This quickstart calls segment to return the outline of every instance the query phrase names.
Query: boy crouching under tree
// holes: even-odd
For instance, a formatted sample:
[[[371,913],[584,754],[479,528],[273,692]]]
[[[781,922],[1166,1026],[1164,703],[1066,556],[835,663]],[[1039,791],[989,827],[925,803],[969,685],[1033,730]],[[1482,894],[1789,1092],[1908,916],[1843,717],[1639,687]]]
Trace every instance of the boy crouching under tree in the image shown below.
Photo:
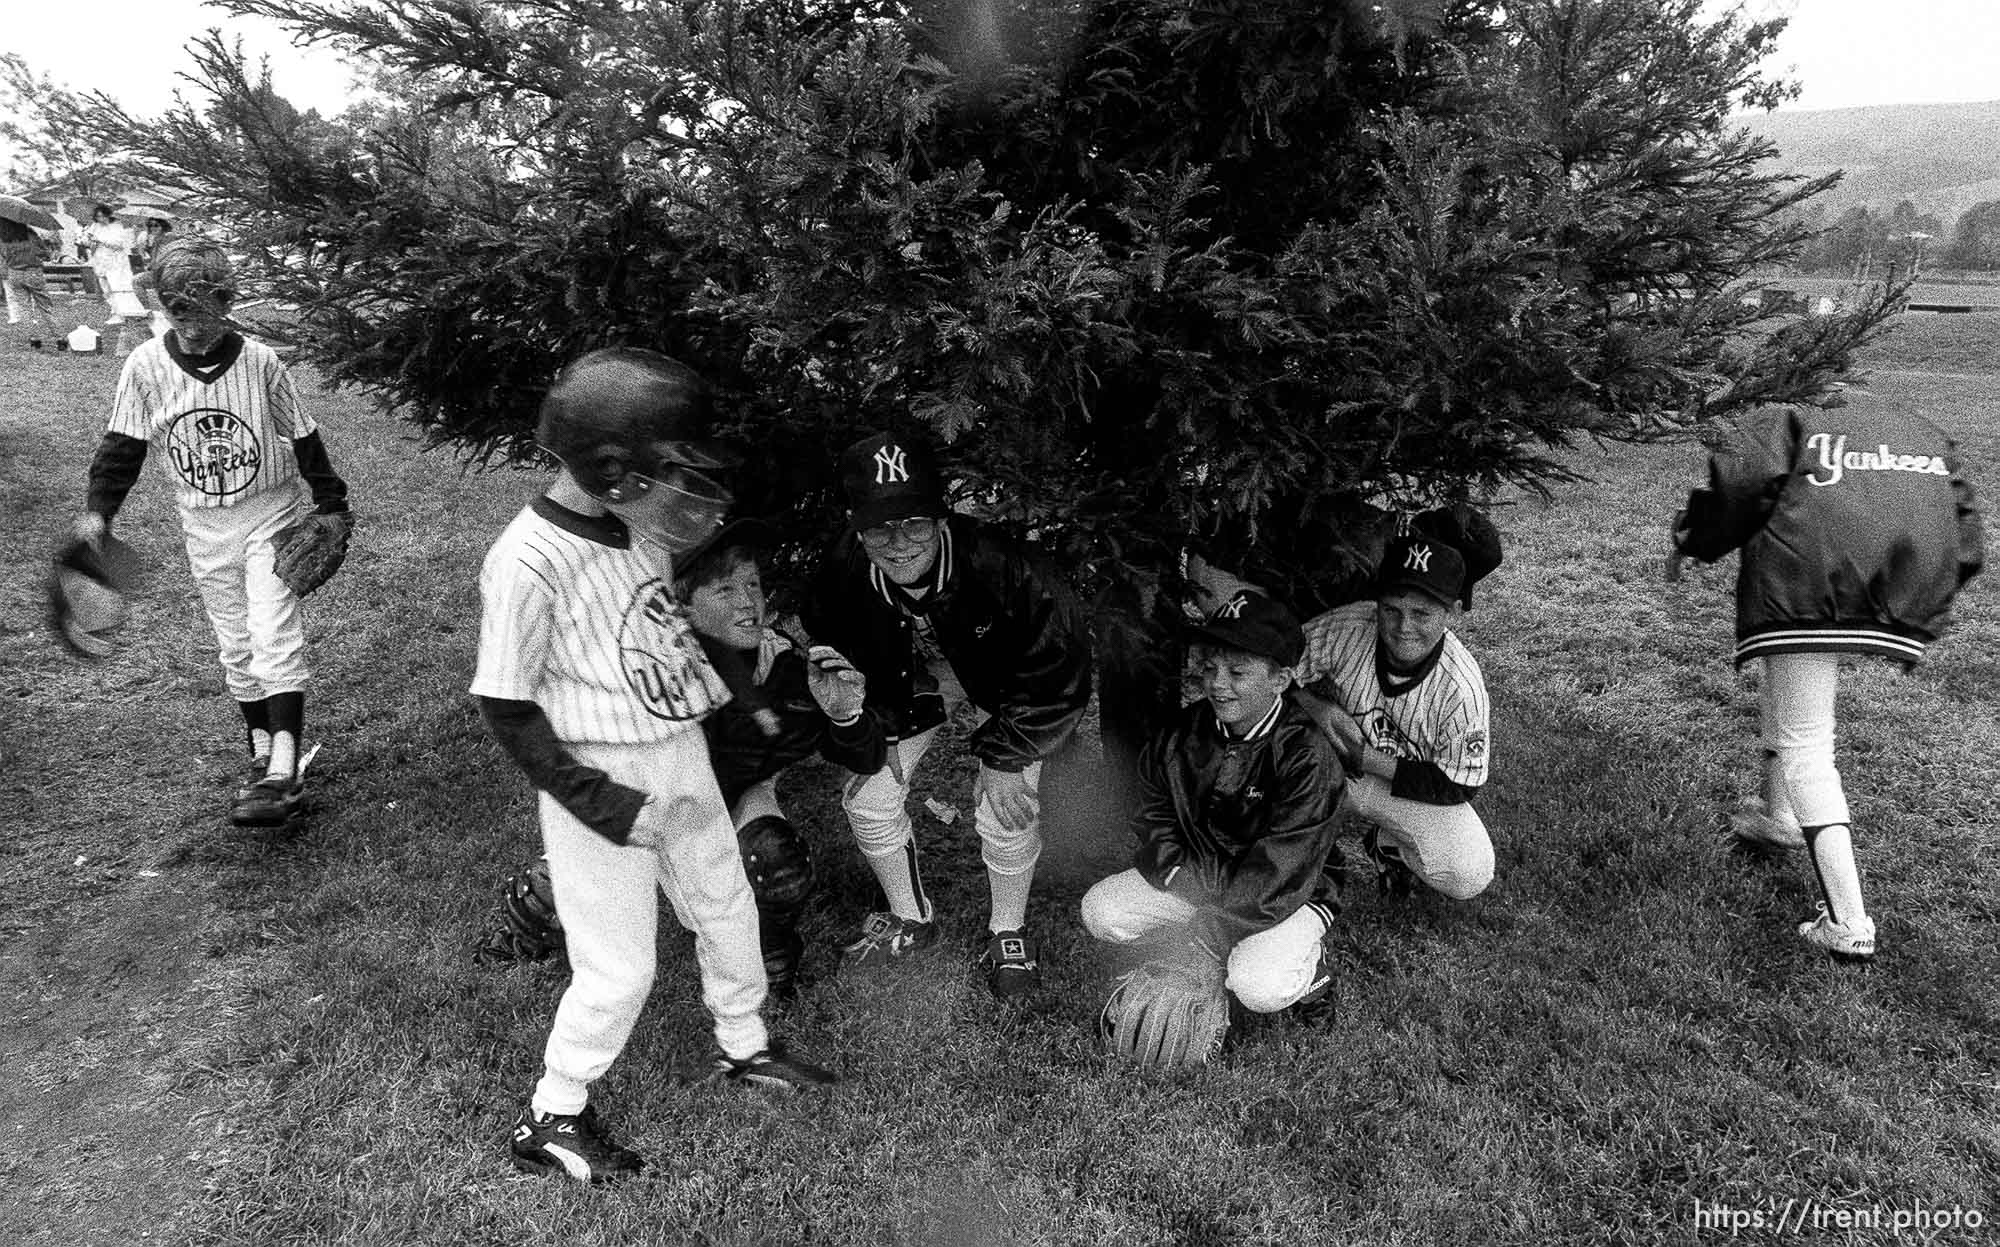
[[[1271,1013],[1326,997],[1333,986],[1324,943],[1337,909],[1323,881],[1340,866],[1334,822],[1345,778],[1332,743],[1292,695],[1293,669],[1305,649],[1300,625],[1285,606],[1256,591],[1238,590],[1192,630],[1206,697],[1182,709],[1176,722],[1142,749],[1138,778],[1139,805],[1130,822],[1139,843],[1133,868],[1097,882],[1081,900],[1082,922],[1095,938],[1120,946],[1179,931],[1226,962],[1225,988],[1249,1012]]]
[[[478,663],[471,689],[494,736],[540,792],[540,821],[556,905],[564,919],[572,977],[555,1012],[541,1078],[512,1135],[512,1159],[523,1170],[601,1183],[638,1173],[641,1157],[613,1141],[598,1122],[587,1092],[623,1050],[654,981],[658,893],[691,931],[718,1048],[714,1075],[725,1082],[789,1089],[836,1082],[832,1073],[787,1055],[768,1035],[762,1012],[768,994],[756,912],[730,815],[711,768],[700,723],[728,694],[703,654],[672,591],[672,562],[715,535],[730,495],[708,472],[729,464],[711,443],[708,388],[688,367],[655,352],[611,347],[576,359],[558,375],[541,408],[537,441],[563,463],[555,484],[518,515],[488,553],[481,574],[483,613]]]

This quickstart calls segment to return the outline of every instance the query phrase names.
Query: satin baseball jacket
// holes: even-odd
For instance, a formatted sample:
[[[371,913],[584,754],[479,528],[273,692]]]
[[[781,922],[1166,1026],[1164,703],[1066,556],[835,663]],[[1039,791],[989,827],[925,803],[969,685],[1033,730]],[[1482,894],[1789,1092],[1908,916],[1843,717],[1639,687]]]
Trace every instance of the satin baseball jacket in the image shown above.
[[[1205,699],[1183,708],[1175,725],[1151,739],[1139,758],[1139,805],[1129,824],[1139,843],[1134,865],[1150,884],[1203,907],[1229,944],[1281,923],[1314,896],[1326,867],[1340,868],[1334,819],[1344,790],[1345,774],[1331,741],[1288,691],[1265,719],[1241,739],[1227,735]]]
[[[974,704],[992,716],[971,735],[968,749],[987,767],[1016,773],[1054,753],[1071,737],[1083,715],[1091,694],[1092,645],[1072,596],[1040,558],[971,518],[954,514],[941,524],[932,593],[914,604],[876,570],[853,532],[843,534],[823,560],[800,616],[816,642],[833,645],[867,677],[867,704],[885,714],[894,737],[903,739],[942,724],[946,713],[941,696],[919,688],[915,614],[926,616],[938,647]]]
[[[1961,476],[1954,444],[1942,431],[1902,404],[1861,391],[1837,407],[1765,408],[1746,416],[1729,445],[1711,456],[1708,486],[1694,490],[1676,527],[1675,546],[1683,553],[1707,563],[1741,548],[1736,610],[1737,664],[1768,654],[1799,652],[1874,653],[1911,666],[1938,635],[1957,591],[1983,564],[1983,528],[1971,487]]]

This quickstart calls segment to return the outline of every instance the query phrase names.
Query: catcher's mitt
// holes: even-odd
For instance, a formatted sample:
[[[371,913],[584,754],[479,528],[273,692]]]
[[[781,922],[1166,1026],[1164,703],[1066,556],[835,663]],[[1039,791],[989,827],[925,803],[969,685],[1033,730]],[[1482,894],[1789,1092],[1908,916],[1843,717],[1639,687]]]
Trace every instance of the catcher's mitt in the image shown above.
[[[1146,1068],[1166,1070],[1203,1065],[1220,1052],[1230,1022],[1223,963],[1197,944],[1184,957],[1152,960],[1121,976],[1104,1005],[1099,1028],[1107,1049]]]
[[[500,926],[483,937],[474,951],[475,964],[495,965],[546,960],[564,949],[565,941],[561,920],[556,907],[546,858],[539,858],[513,874],[503,883]]]
[[[135,585],[140,571],[140,558],[129,546],[106,533],[96,544],[76,539],[66,541],[56,552],[48,587],[49,620],[59,638],[79,654],[94,658],[108,657],[117,647],[111,636],[128,619],[130,610],[126,595]]]
[[[313,512],[283,529],[274,538],[275,559],[274,571],[296,596],[303,597],[320,587],[338,571],[346,556],[353,523],[351,513],[323,513]]]

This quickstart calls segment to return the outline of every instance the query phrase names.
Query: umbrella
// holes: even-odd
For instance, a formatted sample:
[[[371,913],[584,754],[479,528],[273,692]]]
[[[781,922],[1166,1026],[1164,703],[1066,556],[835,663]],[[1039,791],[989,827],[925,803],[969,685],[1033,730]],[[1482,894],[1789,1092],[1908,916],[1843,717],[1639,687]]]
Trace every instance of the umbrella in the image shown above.
[[[149,205],[125,205],[113,211],[116,217],[142,222],[154,219],[162,220],[172,224],[177,220],[173,213],[161,207]]]
[[[16,196],[0,194],[0,218],[41,230],[58,230],[58,222],[50,213]]]

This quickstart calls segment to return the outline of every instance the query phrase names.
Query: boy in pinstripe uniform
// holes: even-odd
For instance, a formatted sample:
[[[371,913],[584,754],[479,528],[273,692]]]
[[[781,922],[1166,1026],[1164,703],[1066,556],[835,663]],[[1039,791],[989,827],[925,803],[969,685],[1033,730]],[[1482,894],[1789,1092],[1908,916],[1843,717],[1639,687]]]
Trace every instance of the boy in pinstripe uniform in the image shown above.
[[[727,464],[708,436],[709,394],[699,377],[679,362],[649,351],[615,348],[588,353],[562,370],[542,405],[537,440],[564,464],[555,484],[520,513],[489,551],[480,577],[484,608],[477,668],[471,688],[492,733],[539,792],[540,821],[557,908],[563,918],[573,976],[560,1002],[545,1050],[545,1070],[512,1135],[512,1159],[523,1170],[603,1183],[639,1172],[641,1158],[610,1140],[588,1103],[588,1087],[616,1060],[636,1022],[654,979],[658,892],[694,935],[705,1003],[713,1019],[718,1080],[787,1089],[836,1081],[828,1071],[792,1058],[771,1040],[761,1014],[768,993],[754,898],[699,724],[729,693],[703,654],[673,590],[673,562],[716,534],[730,495],[709,473]]]
[[[238,825],[282,825],[300,799],[303,692],[308,676],[300,602],[274,571],[274,537],[309,507],[322,514],[347,514],[347,486],[333,470],[315,423],[304,408],[289,372],[269,347],[243,337],[228,320],[235,284],[227,256],[212,242],[194,237],[162,250],[151,272],[172,329],[134,349],[120,373],[112,417],[91,465],[86,510],[74,524],[77,536],[96,543],[106,534],[152,446],[174,486],[190,565],[218,642],[228,688],[243,714],[252,761],[249,779],[235,794],[231,816]]]
[[[1411,875],[1452,899],[1468,899],[1483,891],[1492,878],[1494,859],[1490,837],[1470,801],[1487,779],[1489,756],[1489,703],[1479,665],[1452,631],[1466,588],[1466,562],[1456,548],[1426,535],[1392,537],[1377,572],[1374,599],[1336,608],[1306,623],[1307,648],[1298,676],[1310,711],[1333,739],[1352,777],[1343,809],[1375,825],[1368,848],[1382,868],[1385,890],[1405,891]]]

